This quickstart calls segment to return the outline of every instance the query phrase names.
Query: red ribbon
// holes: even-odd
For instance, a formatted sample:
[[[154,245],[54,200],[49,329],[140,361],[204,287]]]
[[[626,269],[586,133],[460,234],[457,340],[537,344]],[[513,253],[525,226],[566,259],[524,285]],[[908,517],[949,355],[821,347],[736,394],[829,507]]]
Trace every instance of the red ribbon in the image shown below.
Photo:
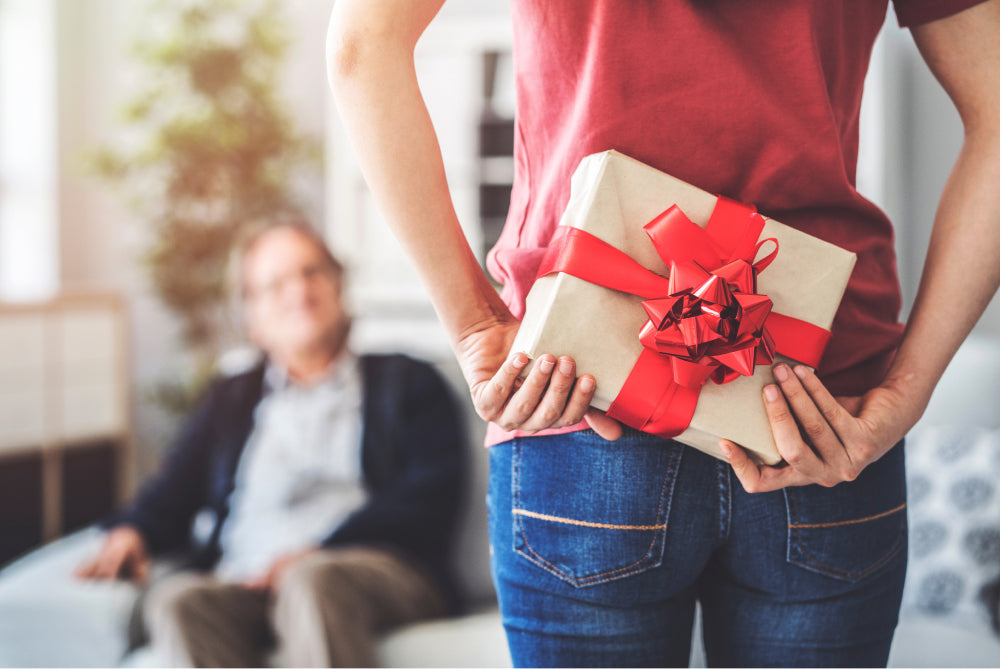
[[[638,335],[645,348],[607,414],[641,430],[670,439],[688,428],[702,385],[709,379],[720,384],[751,375],[756,364],[771,364],[775,351],[816,367],[831,333],[807,322],[771,311],[771,299],[757,294],[756,276],[772,262],[778,251],[776,239],[757,241],[766,220],[751,206],[720,197],[705,229],[690,221],[675,204],[644,227],[660,257],[672,269],[667,279],[642,267],[622,251],[577,228],[560,225],[541,264],[537,277],[562,271],[592,283],[646,298],[643,305],[650,317]],[[759,261],[753,262],[767,241],[774,242],[775,249]]]

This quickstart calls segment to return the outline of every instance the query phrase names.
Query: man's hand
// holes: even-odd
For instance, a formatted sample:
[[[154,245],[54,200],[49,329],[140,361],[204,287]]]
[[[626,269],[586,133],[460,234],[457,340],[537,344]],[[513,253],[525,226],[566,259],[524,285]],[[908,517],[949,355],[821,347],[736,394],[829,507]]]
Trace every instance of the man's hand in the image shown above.
[[[127,578],[139,584],[145,584],[148,580],[151,562],[143,537],[134,527],[123,525],[111,529],[107,534],[101,549],[96,557],[80,566],[74,573],[77,578],[89,580],[97,580]]]
[[[260,590],[273,592],[276,588],[287,569],[294,564],[307,556],[317,552],[320,548],[311,546],[301,550],[286,554],[280,557],[261,575],[244,583],[245,587],[256,590]]]
[[[586,374],[577,379],[574,359],[566,356],[557,359],[551,354],[540,355],[527,378],[521,379],[520,374],[529,362],[527,355],[518,351],[507,357],[520,323],[514,317],[504,317],[467,333],[459,340],[456,350],[459,362],[469,386],[476,409],[480,416],[506,430],[520,430],[531,433],[545,429],[574,425],[585,419],[596,432],[606,439],[615,440],[621,435],[621,425],[598,410],[588,408],[597,386],[593,376]]]
[[[786,364],[780,363],[772,369],[778,385],[771,384],[764,388],[764,402],[779,453],[785,462],[777,466],[756,465],[744,451],[731,441],[721,440],[720,445],[746,492],[753,493],[815,483],[828,487],[855,479],[866,466],[880,458],[903,437],[919,416],[920,412],[908,407],[901,384],[890,379],[861,397],[834,398],[811,369],[797,365],[793,371]]]

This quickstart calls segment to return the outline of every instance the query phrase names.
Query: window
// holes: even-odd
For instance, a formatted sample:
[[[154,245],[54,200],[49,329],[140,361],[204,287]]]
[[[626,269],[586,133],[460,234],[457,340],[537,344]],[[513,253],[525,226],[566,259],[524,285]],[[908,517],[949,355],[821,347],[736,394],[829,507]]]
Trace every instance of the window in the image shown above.
[[[54,292],[58,282],[57,241],[57,184],[56,29],[55,0],[0,0],[0,300],[24,300],[48,296]]]

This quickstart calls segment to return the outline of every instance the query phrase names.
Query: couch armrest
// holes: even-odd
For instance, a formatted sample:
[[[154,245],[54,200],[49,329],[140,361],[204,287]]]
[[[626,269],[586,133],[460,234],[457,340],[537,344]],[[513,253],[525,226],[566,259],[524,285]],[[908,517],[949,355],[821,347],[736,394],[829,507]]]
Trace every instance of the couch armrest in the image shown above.
[[[127,651],[129,623],[140,589],[126,582],[82,582],[74,578],[73,569],[99,550],[103,533],[95,528],[89,528],[56,541],[26,555],[0,571],[0,666],[50,666],[103,667],[116,666]]]

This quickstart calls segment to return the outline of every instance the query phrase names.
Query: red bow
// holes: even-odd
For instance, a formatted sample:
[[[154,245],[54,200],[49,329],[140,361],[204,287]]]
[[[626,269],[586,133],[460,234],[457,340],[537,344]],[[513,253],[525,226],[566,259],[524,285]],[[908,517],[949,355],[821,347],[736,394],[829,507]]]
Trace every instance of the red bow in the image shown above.
[[[756,293],[756,275],[769,265],[778,252],[776,239],[757,241],[766,220],[751,206],[720,197],[705,229],[690,221],[677,206],[673,206],[644,227],[659,255],[672,270],[668,280],[647,270],[618,249],[580,229],[560,225],[540,266],[538,277],[555,272],[565,272],[592,283],[647,298],[642,304],[650,318],[639,333],[645,348],[607,414],[631,426],[669,439],[686,430],[695,408],[700,387],[710,378],[717,383],[726,383],[742,375],[752,375],[755,364],[771,364],[776,350],[815,367],[830,333],[798,319],[771,312],[771,299]],[[775,249],[761,260],[753,262],[760,249],[768,241],[775,242]]]
[[[753,266],[739,258],[709,273],[696,262],[672,263],[670,274],[670,294],[666,297],[647,300],[642,303],[650,319],[640,331],[639,338],[646,348],[671,357],[674,382],[690,388],[700,387],[708,379],[720,384],[733,380],[739,375],[752,376],[755,364],[770,364],[774,358],[774,341],[764,326],[772,307],[771,298],[755,294],[755,274]]]

